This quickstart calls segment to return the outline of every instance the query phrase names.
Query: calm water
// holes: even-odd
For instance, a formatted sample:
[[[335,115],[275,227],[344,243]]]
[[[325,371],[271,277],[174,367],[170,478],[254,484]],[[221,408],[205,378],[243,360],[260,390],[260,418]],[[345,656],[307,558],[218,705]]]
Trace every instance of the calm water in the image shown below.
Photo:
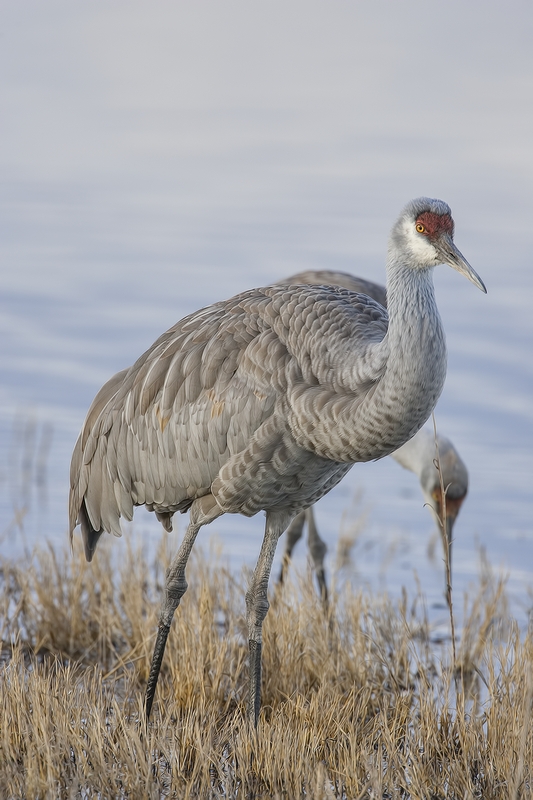
[[[436,412],[438,428],[452,439],[469,467],[471,488],[457,524],[454,563],[457,597],[475,584],[482,550],[496,569],[508,574],[513,610],[523,621],[532,602],[533,570],[533,338],[531,244],[533,153],[532,9],[527,3],[513,3],[512,15],[498,3],[485,3],[483,17],[456,0],[435,20],[423,2],[401,3],[298,3],[185,5],[134,3],[76,5],[63,2],[13,4],[4,8],[0,77],[3,146],[0,150],[1,232],[0,536],[3,553],[18,553],[42,539],[65,541],[69,456],[94,393],[111,374],[132,362],[159,334],[187,312],[255,285],[263,285],[307,267],[341,269],[383,282],[387,233],[406,200],[424,193],[449,201],[456,221],[456,242],[488,286],[487,297],[449,268],[437,268],[435,282],[449,347],[448,381]],[[318,507],[318,521],[333,558],[339,531],[362,528],[353,551],[352,578],[364,585],[396,594],[419,578],[431,607],[442,600],[442,566],[438,542],[415,477],[389,461],[358,466]],[[218,536],[232,565],[253,564],[260,545],[262,520],[223,517],[202,534]],[[139,512],[133,531],[150,542],[160,534],[150,515]],[[299,567],[305,566],[305,549],[300,546]]]

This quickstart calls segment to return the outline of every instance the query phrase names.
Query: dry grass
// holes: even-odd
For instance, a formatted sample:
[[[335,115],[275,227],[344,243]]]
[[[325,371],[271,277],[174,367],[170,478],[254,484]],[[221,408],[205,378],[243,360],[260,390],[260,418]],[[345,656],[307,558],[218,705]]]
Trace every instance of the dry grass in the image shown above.
[[[326,617],[309,579],[287,586],[274,599],[265,623],[263,705],[257,736],[246,727],[244,711],[247,658],[244,617],[244,581],[237,582],[215,556],[193,555],[188,572],[189,589],[175,617],[149,729],[142,728],[142,699],[157,621],[159,592],[167,557],[162,545],[155,569],[124,543],[106,541],[92,564],[50,548],[35,554],[31,565],[1,564],[3,588],[0,612],[4,658],[0,673],[3,702],[0,720],[0,796],[7,798],[383,798],[524,798],[532,796],[533,730],[531,723],[533,638],[520,638],[516,625],[499,626],[504,599],[501,588],[489,575],[468,607],[454,670],[450,646],[431,643],[422,597],[406,598],[399,604],[344,589],[339,597],[334,594]],[[123,558],[121,569],[112,569],[110,552]]]

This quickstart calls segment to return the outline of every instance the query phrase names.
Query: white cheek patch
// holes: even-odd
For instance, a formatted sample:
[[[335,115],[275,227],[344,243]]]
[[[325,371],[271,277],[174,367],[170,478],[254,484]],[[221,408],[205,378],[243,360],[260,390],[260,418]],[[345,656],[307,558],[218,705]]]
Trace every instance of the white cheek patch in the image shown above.
[[[433,266],[436,262],[436,254],[435,249],[427,237],[417,233],[411,221],[405,223],[404,230],[406,242],[409,249],[420,266]]]

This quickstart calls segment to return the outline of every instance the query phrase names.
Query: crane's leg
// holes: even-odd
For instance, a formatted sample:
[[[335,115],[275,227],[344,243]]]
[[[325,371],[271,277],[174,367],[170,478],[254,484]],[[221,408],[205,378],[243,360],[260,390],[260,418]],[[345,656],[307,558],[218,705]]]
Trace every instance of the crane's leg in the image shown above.
[[[316,524],[312,505],[305,512],[308,529],[308,543],[309,549],[314,565],[320,596],[324,604],[328,604],[328,591],[325,577],[324,560],[327,550],[327,546],[320,536]]]
[[[267,512],[266,519],[265,533],[258,561],[246,594],[247,620],[249,639],[249,687],[248,716],[250,724],[256,728],[261,704],[261,662],[262,640],[262,625],[269,608],[267,594],[269,578],[277,542],[279,538],[291,521],[291,514],[284,512]]]
[[[211,522],[223,513],[212,495],[207,495],[194,501],[191,507],[189,524],[181,544],[176,555],[167,571],[163,602],[161,609],[157,636],[152,659],[150,673],[147,685],[145,701],[146,720],[149,719],[165,648],[173,616],[187,587],[185,576],[185,570],[188,559],[197,535],[202,526]]]
[[[291,559],[293,550],[295,546],[302,536],[306,517],[306,512],[302,511],[295,517],[289,526],[286,533],[285,549],[283,555],[280,571],[278,579],[278,583],[282,584]]]

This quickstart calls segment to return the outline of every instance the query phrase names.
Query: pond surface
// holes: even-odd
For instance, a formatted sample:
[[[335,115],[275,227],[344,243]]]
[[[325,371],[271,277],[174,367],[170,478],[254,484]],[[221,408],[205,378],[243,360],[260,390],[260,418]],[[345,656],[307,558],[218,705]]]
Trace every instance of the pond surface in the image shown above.
[[[388,231],[407,199],[423,194],[440,197],[453,206],[457,244],[488,286],[487,297],[446,266],[435,270],[436,295],[447,334],[449,359],[447,384],[436,410],[437,429],[451,438],[470,469],[470,490],[455,528],[454,581],[457,603],[476,584],[484,552],[495,571],[507,574],[512,610],[524,625],[533,599],[533,273],[531,261],[533,150],[532,8],[517,2],[514,15],[496,3],[485,3],[483,17],[454,0],[437,21],[428,17],[426,4],[411,1],[401,4],[269,4],[268,9],[242,2],[150,6],[144,3],[75,5],[63,2],[13,4],[5,10],[0,77],[2,100],[0,295],[0,532],[2,553],[22,553],[41,540],[66,541],[68,473],[71,451],[91,400],[106,378],[133,362],[167,327],[189,312],[250,287],[264,285],[308,268],[344,270],[383,283]],[[346,575],[361,585],[395,594],[420,582],[438,624],[444,583],[439,543],[414,476],[389,460],[357,466],[317,507],[318,522],[333,564],[339,532],[358,533]],[[261,543],[262,515],[252,520],[223,516],[201,535],[218,537],[233,567],[253,564]],[[133,531],[151,544],[160,534],[156,521],[140,510]],[[305,548],[300,545],[297,566],[305,567]],[[186,520],[178,519],[176,543]]]

